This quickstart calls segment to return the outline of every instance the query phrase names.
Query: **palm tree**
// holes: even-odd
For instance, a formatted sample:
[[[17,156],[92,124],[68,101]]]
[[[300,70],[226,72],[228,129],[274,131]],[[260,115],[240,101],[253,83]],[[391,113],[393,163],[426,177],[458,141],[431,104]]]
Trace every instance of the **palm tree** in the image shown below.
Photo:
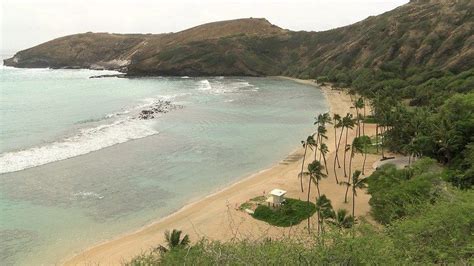
[[[333,212],[331,216],[331,219],[327,221],[332,224],[341,229],[347,228],[351,228],[354,224],[354,220],[353,216],[348,215],[348,211],[345,209],[338,209],[337,212]]]
[[[326,172],[326,175],[328,175],[328,171],[327,164],[326,155],[329,151],[327,145],[325,143],[321,143],[319,148],[320,150],[320,154],[322,155],[324,163],[324,167]],[[336,180],[337,182],[337,179]]]
[[[363,147],[364,157],[362,171],[362,175],[365,175],[365,167],[367,156],[367,147],[371,145],[371,141],[370,137],[364,135],[360,137],[359,136],[360,142],[361,142]]]
[[[185,248],[189,246],[190,242],[189,236],[186,234],[181,240],[181,237],[182,231],[174,229],[173,228],[171,234],[169,230],[165,231],[165,241],[167,244],[167,248],[162,245],[158,246],[158,250],[163,253],[177,248]]]
[[[341,116],[338,114],[334,114],[333,117],[333,121],[335,137],[334,139],[335,145],[335,152],[336,150],[335,157],[335,164],[337,160],[337,163],[339,168],[340,168],[340,164],[338,155],[337,150],[338,152],[337,132],[337,128],[338,128],[342,127],[342,123]],[[336,179],[337,181],[337,177],[336,175]]]
[[[318,234],[321,230],[322,234],[324,231],[324,221],[332,217],[333,209],[331,202],[326,196],[327,195],[322,195],[317,198],[316,203],[316,207],[318,218]]]
[[[327,175],[323,173],[324,167],[319,161],[316,160],[311,163],[308,166],[309,185],[308,192],[308,200],[309,202],[310,193],[309,193],[311,182],[315,184],[317,188],[318,196],[319,198],[320,194],[319,183],[322,179],[327,177]]]
[[[349,113],[347,113],[347,114],[343,119],[342,121],[343,125],[346,129],[345,147],[344,154],[343,167],[344,165],[344,176],[347,177],[346,167],[346,157],[347,151],[350,150],[346,147],[348,147],[347,140],[348,142],[348,131],[353,128],[355,123],[353,118],[353,115]]]
[[[362,98],[358,98],[354,103],[354,107],[356,108],[357,122],[357,126],[358,132],[357,136],[360,136],[361,131],[360,124],[361,117],[359,115],[359,110],[363,108],[364,108],[365,105],[363,100]]]
[[[317,127],[316,145],[318,145],[320,140],[321,142],[322,140],[323,137],[327,139],[327,137],[325,134],[327,131],[325,127],[325,126],[327,123],[331,123],[331,118],[329,114],[330,113],[322,113],[324,114],[319,114],[318,117],[315,118],[316,121],[314,123]],[[317,157],[317,150],[315,150],[314,158],[316,161]],[[320,135],[322,134],[323,136]]]
[[[328,138],[326,134],[327,132],[327,130],[325,126],[323,125],[319,126],[318,127],[318,131],[320,152],[319,160],[321,160],[322,155],[321,148],[321,147],[323,143],[323,139],[327,139]],[[326,147],[327,149],[327,144]],[[316,155],[316,153],[314,154]],[[316,160],[316,156],[315,157]]]
[[[341,131],[336,145],[335,154],[336,157],[334,161],[333,167],[337,184],[339,184],[336,168],[336,160],[338,164],[339,169],[340,168],[338,152],[342,138],[345,127],[345,122],[344,118],[340,118],[340,115],[337,123],[338,127],[341,127]],[[346,118],[349,114],[349,113],[346,116]]]
[[[363,145],[362,141],[362,137],[355,137],[353,140],[351,147],[351,151],[349,163],[349,173],[353,172],[352,171],[352,161],[356,153],[363,153],[364,146]]]
[[[302,145],[305,150],[304,151],[303,160],[302,162],[300,174],[297,176],[301,179],[300,180],[301,191],[304,192],[303,183],[303,178],[302,180],[303,175],[304,165],[308,147],[311,149],[312,149],[312,147],[316,145],[316,144],[312,135],[311,135],[307,137],[306,141],[301,141]]]
[[[352,203],[352,215],[354,218],[355,220],[355,196],[357,196],[357,194],[356,190],[358,189],[362,189],[367,187],[367,179],[365,178],[360,178],[361,172],[362,171],[356,170],[352,176],[352,192],[353,196]]]
[[[346,186],[346,190],[344,199],[344,203],[348,203],[347,199],[349,188],[350,186],[351,188],[351,182],[350,184],[349,180],[347,181],[343,181],[339,182],[339,185]]]
[[[300,175],[302,176],[304,175],[309,177],[308,182],[307,200],[308,204],[310,202],[311,184],[313,183],[317,186],[318,197],[320,196],[319,181],[323,178],[328,177],[323,172],[324,167],[322,165],[319,161],[315,160],[313,162],[308,165],[308,172],[304,172]],[[310,231],[310,217],[308,217],[308,231]]]
[[[362,128],[362,134],[365,135],[365,127],[366,111],[366,106],[364,98],[362,98],[363,102],[363,113]]]

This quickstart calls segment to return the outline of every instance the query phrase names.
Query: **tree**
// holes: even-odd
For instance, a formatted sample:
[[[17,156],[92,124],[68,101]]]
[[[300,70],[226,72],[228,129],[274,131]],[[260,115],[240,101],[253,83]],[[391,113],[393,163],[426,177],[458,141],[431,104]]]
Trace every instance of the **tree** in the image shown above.
[[[354,224],[354,220],[353,216],[348,215],[348,211],[345,209],[338,209],[337,212],[332,211],[334,212],[331,215],[331,219],[327,221],[331,224],[332,224],[341,229],[347,228],[351,228]]]
[[[353,115],[349,113],[347,113],[345,117],[342,119],[343,127],[346,128],[345,143],[344,158],[343,162],[344,170],[344,176],[347,177],[346,166],[346,156],[348,149],[347,150],[348,144],[347,145],[348,139],[348,130],[353,128],[355,124],[353,117]]]
[[[315,118],[316,122],[315,120],[314,125],[316,125],[317,129],[316,140],[316,145],[319,145],[319,142],[322,141],[323,138],[327,139],[327,136],[325,135],[327,131],[325,126],[327,123],[331,123],[331,118],[328,112],[323,114],[319,114],[317,118]],[[315,151],[314,158],[316,161],[317,157],[317,149]]]
[[[344,198],[344,203],[347,203],[348,202],[347,199],[349,189],[351,186],[351,184],[349,180],[347,181],[343,181],[339,182],[339,185],[344,186],[346,186],[346,190]]]
[[[370,137],[363,135],[358,138],[358,145],[363,147],[360,149],[356,150],[359,151],[363,153],[364,155],[364,157],[362,169],[362,175],[365,175],[365,167],[367,156],[367,147],[371,145],[371,141]]]
[[[334,140],[335,148],[335,159],[334,168],[337,162],[339,168],[340,168],[340,164],[339,160],[338,151],[337,132],[337,128],[343,127],[342,126],[342,120],[340,115],[338,114],[334,114],[333,117],[333,123],[335,136]],[[337,180],[337,174],[336,176],[336,182]]]
[[[352,206],[352,215],[354,218],[355,220],[355,198],[357,195],[356,189],[362,189],[367,187],[367,179],[365,178],[360,178],[361,172],[362,171],[356,170],[352,176],[352,191],[353,197]]]
[[[362,98],[360,97],[355,101],[353,105],[356,109],[357,128],[357,136],[360,136],[361,134],[360,119],[361,121],[359,114],[359,110],[363,109],[365,105],[365,104]]]
[[[327,164],[326,155],[329,151],[327,145],[325,143],[321,143],[319,148],[320,150],[320,154],[322,155],[324,163],[324,167],[326,172],[326,175],[328,175],[328,171]],[[337,179],[336,180],[338,183]]]
[[[356,153],[363,153],[364,145],[363,147],[362,138],[360,137],[355,137],[353,140],[351,147],[351,151],[349,163],[349,173],[352,173],[352,160]]]
[[[316,142],[319,143],[319,146],[320,148],[323,143],[323,140],[326,139],[327,139],[327,134],[326,136],[327,130],[325,126],[326,125],[320,125],[319,127],[318,125],[317,136],[319,137],[319,141]],[[320,152],[319,160],[321,160],[322,155],[321,148],[320,150],[319,148]],[[315,154],[315,160],[317,159],[316,156],[316,151]],[[327,144],[326,147],[327,149]]]
[[[322,195],[318,197],[317,198],[316,203],[316,207],[318,218],[318,232],[324,233],[324,221],[332,217],[333,209],[331,202],[326,196],[327,195]]]
[[[174,249],[181,248],[185,248],[189,246],[190,242],[189,236],[186,234],[182,239],[181,237],[182,231],[174,229],[173,228],[171,234],[169,230],[165,231],[165,241],[167,245],[167,248],[162,245],[158,246],[158,250],[163,253]]]
[[[311,182],[315,184],[317,188],[318,196],[319,198],[320,194],[319,183],[322,179],[327,177],[327,175],[323,173],[324,167],[319,161],[316,160],[314,161],[308,165],[308,170],[307,174],[309,177],[308,199],[309,202],[310,193],[309,195],[309,193]]]
[[[324,167],[322,165],[319,161],[315,160],[313,162],[308,165],[308,171],[302,173],[302,177],[304,175],[309,177],[308,182],[307,201],[309,204],[310,200],[311,184],[313,183],[317,186],[318,197],[320,197],[319,181],[323,178],[328,177],[323,172]],[[308,231],[310,231],[310,217],[308,217]]]
[[[312,149],[312,147],[316,145],[316,144],[312,135],[311,135],[307,137],[306,141],[301,141],[303,148],[305,149],[304,152],[301,168],[300,174],[297,176],[301,179],[300,180],[301,191],[304,192],[303,183],[303,175],[304,165],[308,147],[311,149]]]

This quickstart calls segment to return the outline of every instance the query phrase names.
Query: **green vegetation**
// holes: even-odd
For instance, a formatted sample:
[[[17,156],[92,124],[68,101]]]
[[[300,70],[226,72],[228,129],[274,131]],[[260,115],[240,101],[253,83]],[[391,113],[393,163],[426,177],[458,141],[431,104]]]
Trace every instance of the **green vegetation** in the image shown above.
[[[474,105],[474,71],[472,43],[474,17],[472,13],[474,2],[466,0],[456,1],[411,1],[405,6],[350,26],[319,33],[289,32],[276,36],[236,36],[225,47],[218,45],[189,44],[182,53],[212,53],[213,57],[194,57],[199,68],[210,69],[216,74],[221,73],[223,64],[232,65],[231,74],[284,75],[302,78],[315,78],[320,83],[331,83],[335,89],[345,88],[351,95],[356,114],[321,114],[316,118],[314,132],[301,142],[305,151],[299,175],[301,191],[304,191],[303,177],[308,177],[307,202],[298,202],[301,211],[307,208],[306,216],[287,205],[276,211],[262,205],[257,208],[254,217],[278,226],[289,226],[298,223],[317,211],[318,231],[312,233],[308,219],[308,235],[297,239],[263,240],[245,240],[227,243],[203,240],[188,248],[172,250],[159,258],[152,254],[144,256],[165,265],[186,264],[228,264],[232,265],[255,264],[380,264],[384,265],[415,264],[474,264],[474,216]],[[328,174],[326,159],[328,144],[344,154],[335,155],[333,167],[337,183],[347,186],[343,201],[348,202],[350,188],[352,193],[352,217],[345,209],[334,211],[330,200],[320,190],[319,181]],[[366,178],[362,178],[366,162],[358,169],[353,169],[352,158],[359,154],[376,153],[383,159],[388,151],[409,156],[409,167],[398,171],[393,165],[385,165]],[[355,196],[367,185],[370,196],[371,215],[378,224],[374,226],[355,216]],[[239,50],[241,55],[221,62],[212,59],[229,52]],[[335,143],[324,143],[330,123],[335,137]],[[365,123],[375,124],[376,136],[366,136]],[[312,184],[316,185],[318,196],[314,204],[310,194]],[[310,151],[314,151],[314,158],[305,170]],[[348,131],[355,132],[356,138],[349,144]],[[342,168],[344,176],[337,177],[337,169]],[[365,108],[370,105],[372,112],[368,115]]]
[[[198,265],[223,264],[228,265],[281,264],[285,265],[300,264],[377,264],[388,265],[411,264],[472,264],[474,254],[472,248],[474,241],[472,230],[474,223],[472,215],[474,211],[474,190],[461,190],[448,186],[441,181],[442,169],[431,160],[420,160],[409,169],[396,170],[389,166],[376,171],[369,179],[369,191],[372,186],[390,186],[386,193],[394,193],[400,189],[406,197],[416,204],[406,204],[402,216],[386,215],[391,218],[390,225],[382,228],[363,223],[355,227],[353,233],[345,228],[350,228],[351,223],[346,214],[338,214],[344,210],[339,210],[336,217],[347,217],[326,220],[323,235],[309,235],[311,239],[318,240],[313,242],[298,238],[275,240],[267,239],[255,241],[245,240],[225,243],[214,241],[202,240],[187,248],[173,249],[161,255],[154,251],[140,255],[132,261],[129,265],[178,265],[189,264]],[[417,186],[409,189],[408,183],[418,179],[423,180],[438,180],[431,185],[429,191],[439,190],[435,193],[426,193],[425,186]],[[380,201],[380,208],[384,207],[399,210],[402,205],[394,207],[389,201]],[[376,198],[381,197],[380,193],[370,194]],[[394,172],[400,171],[401,178]],[[329,206],[325,203],[320,206]]]
[[[384,165],[377,171],[368,178],[368,193],[372,195],[369,203],[371,207],[371,213],[375,220],[383,224],[389,224],[393,221],[404,217],[414,212],[418,211],[418,206],[422,205],[435,200],[439,195],[441,187],[440,167],[436,166],[434,161],[430,159],[424,159],[417,161],[410,169],[397,170],[394,165]]]
[[[276,208],[272,208],[265,205],[259,205],[256,209],[253,215],[254,218],[264,221],[272,225],[278,226],[285,227],[296,225],[305,219],[313,215],[316,211],[314,203],[297,200],[296,199],[286,198],[286,203],[280,207]]]

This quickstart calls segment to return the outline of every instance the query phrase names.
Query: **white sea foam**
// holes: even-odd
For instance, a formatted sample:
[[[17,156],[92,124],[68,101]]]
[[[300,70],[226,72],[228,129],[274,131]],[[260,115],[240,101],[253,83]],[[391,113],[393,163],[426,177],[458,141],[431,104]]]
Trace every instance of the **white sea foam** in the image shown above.
[[[89,198],[93,198],[102,199],[105,197],[100,194],[93,192],[85,191],[81,191],[77,193],[75,193],[74,192],[73,197],[78,198],[84,199]]]
[[[219,77],[210,81],[206,79],[207,80],[201,80],[198,84],[198,90],[207,92],[208,93],[217,95],[221,94],[230,93],[249,92],[250,91],[254,92],[259,90],[259,88],[253,85],[246,81],[241,81],[229,82],[223,81]]]
[[[141,110],[146,109],[154,105],[159,101],[167,101],[184,96],[189,95],[189,93],[179,93],[170,95],[162,95],[152,98],[146,98],[141,101],[142,103],[118,112],[108,114],[102,119],[94,119],[82,121],[75,124],[83,124],[103,122],[103,124],[80,129],[78,133],[60,140],[40,146],[18,151],[14,151],[0,154],[0,174],[17,171],[85,154],[128,141],[142,138],[159,133],[152,127],[153,121],[148,121],[137,119]]]
[[[90,128],[81,129],[78,134],[52,143],[19,151],[9,152],[0,155],[0,173],[7,173],[21,170],[85,154],[95,151],[117,144],[153,135],[159,133],[151,127],[150,121],[145,121],[127,118],[109,124],[105,124]]]
[[[212,87],[209,81],[209,80],[205,79],[207,80],[201,80],[198,85],[198,89],[202,91],[208,91],[212,90]]]

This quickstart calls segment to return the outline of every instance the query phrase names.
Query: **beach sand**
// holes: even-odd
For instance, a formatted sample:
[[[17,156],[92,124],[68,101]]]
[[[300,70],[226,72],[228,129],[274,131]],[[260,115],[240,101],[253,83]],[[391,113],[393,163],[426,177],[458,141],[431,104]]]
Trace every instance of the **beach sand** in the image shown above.
[[[304,179],[305,192],[301,192],[298,174],[301,169],[302,158],[304,150],[299,148],[284,160],[270,168],[252,175],[224,189],[186,206],[169,216],[159,220],[152,224],[128,234],[92,247],[63,261],[67,265],[117,265],[130,260],[133,257],[163,243],[165,230],[178,229],[189,235],[192,241],[196,241],[204,237],[211,240],[259,239],[269,237],[275,238],[282,237],[293,237],[307,233],[305,221],[295,227],[281,228],[275,227],[254,219],[245,212],[237,210],[240,205],[252,198],[266,194],[274,188],[278,188],[288,191],[287,197],[306,200],[307,196],[306,188],[308,180]],[[335,145],[334,130],[330,124],[327,131],[328,138],[326,142],[330,150],[327,159],[329,174],[320,184],[321,194],[325,194],[332,202],[334,209],[345,208],[351,211],[352,205],[350,192],[348,197],[349,203],[344,203],[344,195],[346,187],[336,184],[333,168]],[[348,112],[355,113],[355,109],[351,109],[351,98],[345,92],[334,90],[329,86],[321,86],[332,113],[337,113],[343,116]],[[356,216],[366,216],[370,208],[368,202],[370,197],[365,193],[358,193],[356,200]],[[368,155],[365,170],[366,177],[373,171],[372,166],[380,157],[375,155]],[[362,169],[363,155],[357,154],[353,160],[352,169]],[[375,125],[366,124],[365,129],[366,135],[375,135]],[[292,79],[297,82],[317,86],[313,81]],[[337,169],[339,180],[344,180],[343,168]],[[344,143],[339,150],[339,158],[342,165]],[[306,160],[307,164],[314,159],[314,154],[308,154]],[[311,199],[315,200],[317,192],[313,185]],[[349,132],[349,144],[355,134],[355,129]],[[316,219],[312,217],[313,228]],[[347,163],[351,155],[347,154]],[[307,136],[301,136],[302,141]]]

